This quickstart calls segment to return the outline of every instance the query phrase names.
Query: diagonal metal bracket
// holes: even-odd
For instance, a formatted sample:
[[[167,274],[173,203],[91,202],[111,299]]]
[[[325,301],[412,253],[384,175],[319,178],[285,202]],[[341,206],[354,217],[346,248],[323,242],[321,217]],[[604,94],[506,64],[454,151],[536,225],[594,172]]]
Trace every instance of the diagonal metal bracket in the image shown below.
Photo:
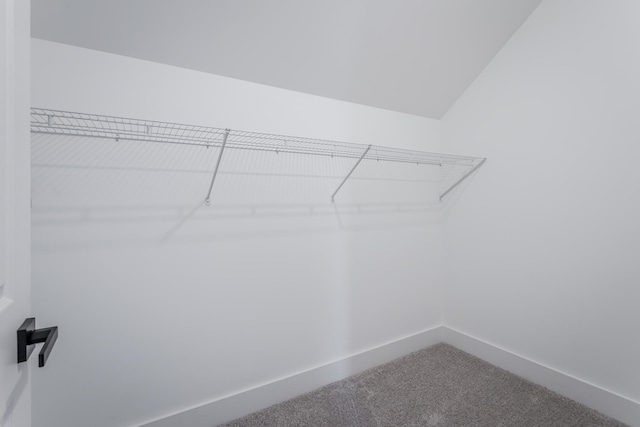
[[[476,165],[463,176],[458,180],[450,187],[440,195],[439,200],[441,201],[456,187],[468,177],[482,165],[486,160],[486,158],[484,158]]]
[[[334,198],[335,196],[358,166],[363,159],[369,151],[371,149],[371,145],[368,145],[366,149],[352,168],[332,195],[331,198],[332,203],[335,202]]]
[[[218,156],[216,164],[210,184],[207,195],[205,199],[205,205],[210,207],[210,199],[213,187],[218,170],[221,160],[227,141],[231,129],[226,128],[224,133],[222,145]]]

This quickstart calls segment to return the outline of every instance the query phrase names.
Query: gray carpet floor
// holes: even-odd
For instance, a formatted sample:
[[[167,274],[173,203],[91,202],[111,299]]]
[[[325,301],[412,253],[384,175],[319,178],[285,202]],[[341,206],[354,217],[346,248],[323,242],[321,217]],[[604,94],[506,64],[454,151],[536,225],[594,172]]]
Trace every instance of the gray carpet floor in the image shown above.
[[[227,427],[287,426],[381,426],[542,426],[546,427],[575,426],[625,426],[620,423],[576,402],[494,366],[447,344],[438,344],[290,400],[223,425]]]

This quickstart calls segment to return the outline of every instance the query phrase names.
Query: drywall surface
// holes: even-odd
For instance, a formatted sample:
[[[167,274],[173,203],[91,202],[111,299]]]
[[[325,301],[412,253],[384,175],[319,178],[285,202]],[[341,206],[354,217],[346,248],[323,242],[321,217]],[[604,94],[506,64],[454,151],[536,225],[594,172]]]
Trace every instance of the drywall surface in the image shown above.
[[[343,159],[311,159],[272,153],[225,153],[209,209],[202,205],[218,152],[158,144],[33,137],[33,305],[40,324],[57,324],[61,334],[46,368],[33,374],[34,426],[130,426],[259,386],[431,328],[441,324],[441,225],[429,207],[428,193],[415,185],[421,176],[405,181],[394,180],[396,170],[373,165],[364,166],[374,179],[357,179],[345,185],[333,206],[329,195],[352,163]],[[366,107],[88,50],[32,40],[32,104],[39,107],[438,151],[440,139],[439,121]]]
[[[638,337],[640,284],[640,201],[638,189],[638,170],[640,122],[640,55],[639,2],[629,1],[545,0],[443,119],[443,144],[446,151],[486,156],[489,160],[472,180],[445,221],[445,257],[447,261],[444,316],[446,325],[522,356],[635,401],[640,401],[640,341]]]

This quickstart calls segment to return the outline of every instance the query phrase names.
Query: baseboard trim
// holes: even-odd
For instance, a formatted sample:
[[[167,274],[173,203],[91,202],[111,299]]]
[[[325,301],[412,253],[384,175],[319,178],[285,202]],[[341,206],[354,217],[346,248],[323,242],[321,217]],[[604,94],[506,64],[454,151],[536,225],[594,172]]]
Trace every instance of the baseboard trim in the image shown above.
[[[301,372],[260,385],[189,408],[184,409],[140,424],[137,427],[210,427],[232,420],[311,391],[323,386],[382,364],[442,341],[442,327],[439,326],[378,346],[364,350],[344,358]]]
[[[410,353],[440,342],[444,342],[506,370],[547,388],[634,427],[640,427],[640,403],[611,391],[579,379],[572,376],[450,327],[438,326],[382,345],[364,350],[344,358],[307,370],[187,408],[138,424],[137,427],[211,427],[232,420],[311,391],[323,386],[374,367]]]
[[[442,326],[442,338],[444,342],[497,366],[576,401],[627,424],[634,427],[640,427],[640,403],[626,397],[574,377],[570,375],[533,361],[527,358],[450,327]]]

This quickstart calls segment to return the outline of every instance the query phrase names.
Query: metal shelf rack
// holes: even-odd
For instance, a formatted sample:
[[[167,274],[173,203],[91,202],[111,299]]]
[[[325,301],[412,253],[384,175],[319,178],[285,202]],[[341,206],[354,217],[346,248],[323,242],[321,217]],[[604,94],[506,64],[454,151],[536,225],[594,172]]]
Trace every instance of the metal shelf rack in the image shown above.
[[[453,155],[362,144],[270,134],[218,128],[90,114],[70,112],[39,108],[31,108],[31,132],[35,134],[61,135],[112,139],[116,141],[140,141],[219,149],[215,168],[212,173],[208,192],[204,198],[205,204],[209,204],[219,166],[224,160],[224,150],[250,150],[303,155],[322,156],[353,159],[353,165],[350,171],[345,171],[344,179],[330,197],[333,203],[337,194],[362,161],[373,161],[396,162],[431,166],[437,168],[440,185],[439,196],[440,202],[485,162],[486,158]]]

